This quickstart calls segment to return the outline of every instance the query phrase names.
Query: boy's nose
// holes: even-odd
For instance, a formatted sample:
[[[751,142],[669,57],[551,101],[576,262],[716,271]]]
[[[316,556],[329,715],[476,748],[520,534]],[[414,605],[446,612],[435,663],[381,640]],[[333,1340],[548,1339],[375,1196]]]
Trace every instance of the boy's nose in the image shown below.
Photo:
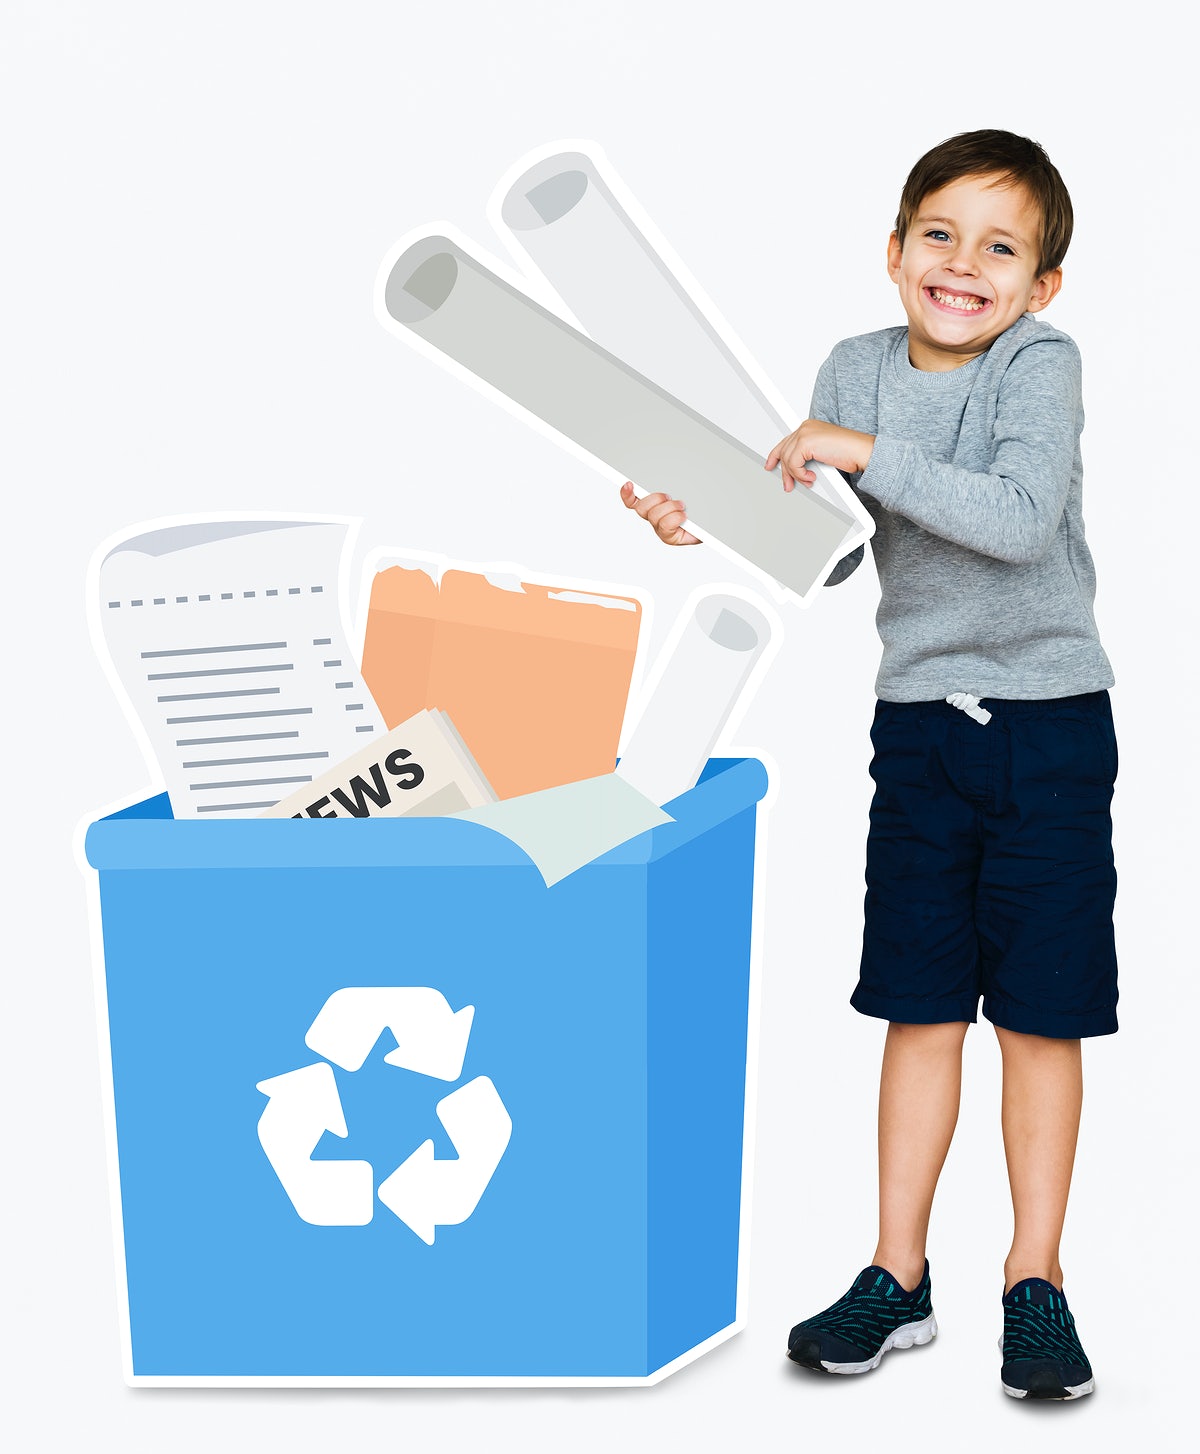
[[[972,254],[964,250],[948,258],[946,262],[947,269],[956,274],[975,275],[977,269],[975,260]]]

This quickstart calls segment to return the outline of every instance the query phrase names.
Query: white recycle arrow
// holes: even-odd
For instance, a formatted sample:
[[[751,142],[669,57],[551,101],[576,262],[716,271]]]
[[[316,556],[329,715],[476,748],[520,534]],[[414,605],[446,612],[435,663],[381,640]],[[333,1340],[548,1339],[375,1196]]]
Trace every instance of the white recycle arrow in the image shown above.
[[[317,1063],[258,1082],[256,1088],[270,1098],[258,1124],[258,1136],[269,1161],[301,1219],[311,1224],[323,1226],[359,1226],[369,1224],[373,1215],[373,1173],[370,1163],[363,1161],[311,1161],[311,1154],[326,1130],[344,1138],[348,1133],[333,1073],[329,1064]]]
[[[438,1103],[437,1114],[458,1154],[457,1159],[435,1159],[432,1140],[426,1140],[379,1186],[378,1197],[390,1210],[427,1244],[433,1246],[436,1226],[461,1224],[472,1214],[508,1145],[513,1124],[491,1080],[483,1075],[463,1085]]]
[[[429,987],[348,987],[335,991],[322,1006],[304,1039],[307,1047],[350,1072],[360,1068],[384,1029],[391,1029],[398,1046],[383,1058],[389,1064],[447,1081],[459,1079],[474,1015],[473,1005],[454,1013],[441,993]]]

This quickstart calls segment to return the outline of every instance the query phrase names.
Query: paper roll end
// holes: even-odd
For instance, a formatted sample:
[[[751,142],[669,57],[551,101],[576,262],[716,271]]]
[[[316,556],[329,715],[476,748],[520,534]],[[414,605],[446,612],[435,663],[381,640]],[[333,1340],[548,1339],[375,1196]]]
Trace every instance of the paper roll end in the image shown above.
[[[712,593],[697,602],[695,613],[698,625],[705,635],[717,646],[738,653],[756,651],[771,638],[771,624],[762,613],[740,598]]]
[[[572,153],[549,157],[528,170],[509,188],[501,207],[501,217],[505,225],[516,232],[532,231],[556,222],[573,210],[586,194],[591,183],[589,158]]]
[[[388,276],[384,291],[384,301],[387,312],[396,321],[406,326],[413,326],[433,314],[445,303],[457,281],[459,266],[449,241],[442,237],[427,238],[410,248],[397,259]]]

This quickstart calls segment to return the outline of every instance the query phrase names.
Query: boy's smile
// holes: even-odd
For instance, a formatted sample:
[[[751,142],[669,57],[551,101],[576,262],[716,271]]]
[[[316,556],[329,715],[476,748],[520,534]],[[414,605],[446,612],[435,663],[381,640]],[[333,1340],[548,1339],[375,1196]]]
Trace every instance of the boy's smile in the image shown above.
[[[928,296],[939,306],[949,308],[955,313],[970,312],[979,312],[990,306],[989,300],[978,295],[934,286],[927,288]]]
[[[1061,287],[1061,268],[1038,275],[1041,218],[1024,187],[1011,185],[992,175],[961,178],[923,198],[902,249],[893,233],[888,246],[888,273],[898,285],[909,324],[909,358],[914,367],[927,371],[951,371],[981,354],[1023,313],[1041,311]]]

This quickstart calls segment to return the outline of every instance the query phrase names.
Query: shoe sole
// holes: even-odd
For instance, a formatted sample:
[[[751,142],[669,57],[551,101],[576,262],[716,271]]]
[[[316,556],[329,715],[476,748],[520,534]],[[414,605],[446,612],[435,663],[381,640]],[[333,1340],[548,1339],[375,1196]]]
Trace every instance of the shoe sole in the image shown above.
[[[885,1354],[893,1348],[905,1349],[930,1343],[938,1332],[935,1316],[931,1313],[924,1320],[899,1327],[889,1335],[873,1358],[859,1363],[839,1363],[823,1360],[797,1360],[789,1350],[788,1358],[799,1365],[813,1370],[842,1375],[854,1375],[868,1372],[877,1368]]]
[[[1093,1392],[1095,1387],[1095,1379],[1089,1379],[1086,1383],[1074,1386],[1061,1386],[1060,1391],[1052,1392],[1011,1387],[1002,1381],[1002,1387],[1005,1394],[1018,1399],[1030,1398],[1036,1401],[1048,1400],[1067,1401],[1084,1396]]]
[[[1027,1389],[1011,1386],[1005,1383],[1002,1378],[1002,1388],[1005,1394],[1018,1399],[1030,1398],[1036,1401],[1066,1401],[1085,1396],[1093,1392],[1095,1387],[1095,1381],[1092,1377],[1082,1384],[1073,1386],[1060,1384],[1054,1389]],[[998,1341],[998,1346],[1003,1354],[1003,1336]]]

